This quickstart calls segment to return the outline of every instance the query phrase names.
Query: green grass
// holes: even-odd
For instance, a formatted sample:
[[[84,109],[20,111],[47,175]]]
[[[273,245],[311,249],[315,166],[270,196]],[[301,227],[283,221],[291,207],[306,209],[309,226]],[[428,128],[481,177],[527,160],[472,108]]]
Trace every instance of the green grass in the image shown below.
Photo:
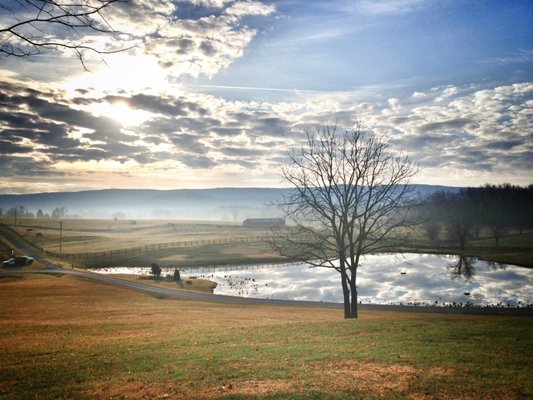
[[[0,367],[0,398],[165,398],[284,399],[370,399],[424,398],[517,399],[533,397],[533,383],[530,378],[533,362],[531,354],[533,317],[451,315],[363,311],[357,321],[343,321],[341,310],[270,306],[242,306],[180,300],[160,300],[135,292],[66,277],[28,277],[0,279],[0,348],[3,352]]]
[[[74,219],[63,221],[63,237],[62,241],[64,253],[78,253],[106,251],[154,245],[165,243],[198,240],[218,240],[265,236],[269,232],[243,228],[240,224],[221,222],[140,220],[134,222],[118,220],[88,220]],[[66,260],[82,267],[126,265],[146,266],[154,262],[166,267],[176,267],[275,262],[284,260],[265,242],[243,242],[149,250],[112,256],[91,257],[87,259]],[[407,230],[404,235],[409,235],[409,240],[401,243],[412,243],[401,250],[407,252],[449,253],[462,253],[469,256],[477,256],[486,260],[533,267],[533,232],[528,231],[521,234],[514,231],[508,231],[501,240],[500,248],[496,249],[489,231],[481,230],[479,239],[470,239],[466,250],[461,251],[456,244],[448,242],[444,231],[437,246],[431,244],[422,230]],[[51,251],[59,251],[59,221],[48,219],[27,219],[20,221],[15,229],[29,241]],[[42,233],[42,239],[36,240],[37,233]],[[11,220],[4,220],[5,223],[12,224]],[[516,251],[517,246],[524,250]]]
[[[264,242],[244,242],[240,243],[211,244],[202,246],[192,246],[153,250],[116,255],[111,257],[107,256],[92,257],[80,260],[76,259],[73,261],[78,265],[88,267],[127,266],[148,266],[155,262],[162,267],[178,267],[201,266],[258,263],[281,262],[286,260],[272,251],[268,243]]]

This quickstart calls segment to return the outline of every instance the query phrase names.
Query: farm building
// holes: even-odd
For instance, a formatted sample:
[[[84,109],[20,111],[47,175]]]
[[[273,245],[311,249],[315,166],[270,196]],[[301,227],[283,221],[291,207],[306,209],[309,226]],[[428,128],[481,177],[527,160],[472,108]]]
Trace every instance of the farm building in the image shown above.
[[[285,220],[281,218],[250,218],[243,221],[243,227],[254,228],[268,229],[275,228],[283,228],[285,225]]]

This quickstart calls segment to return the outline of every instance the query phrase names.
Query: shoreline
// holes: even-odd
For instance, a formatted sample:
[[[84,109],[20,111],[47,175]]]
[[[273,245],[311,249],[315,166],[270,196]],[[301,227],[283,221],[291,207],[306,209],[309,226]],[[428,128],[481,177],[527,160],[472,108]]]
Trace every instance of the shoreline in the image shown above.
[[[138,291],[148,294],[166,298],[176,298],[223,303],[234,303],[245,305],[270,305],[335,308],[342,309],[344,304],[340,303],[309,301],[264,299],[256,298],[220,295],[216,294],[201,293],[176,289],[169,289],[151,285],[114,278],[99,274],[84,271],[64,269],[60,267],[36,270],[10,269],[0,268],[0,276],[32,274],[57,275],[68,275],[97,282]],[[461,307],[402,305],[384,305],[359,303],[358,308],[359,310],[433,313],[484,315],[508,315],[533,316],[533,307],[479,307],[473,306]]]

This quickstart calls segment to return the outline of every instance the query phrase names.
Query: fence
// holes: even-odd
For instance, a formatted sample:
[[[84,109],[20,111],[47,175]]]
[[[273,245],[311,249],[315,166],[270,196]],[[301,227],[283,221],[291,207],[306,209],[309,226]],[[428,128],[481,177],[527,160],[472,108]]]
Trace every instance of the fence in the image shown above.
[[[242,237],[218,239],[210,239],[161,243],[122,249],[95,252],[77,253],[60,253],[49,251],[45,251],[46,255],[72,260],[79,260],[83,259],[104,257],[107,258],[113,258],[122,256],[138,254],[138,253],[154,251],[163,249],[174,248],[199,246],[203,246],[211,244],[226,244],[233,243],[256,242],[264,242],[270,239],[268,236],[256,236],[254,237]]]
[[[215,266],[180,266],[178,269],[182,272],[188,274],[192,273],[201,274],[205,274],[218,272],[244,271],[249,270],[270,269],[297,265],[301,265],[301,262],[279,262],[275,263],[247,264],[239,265],[233,264],[229,265]],[[174,270],[172,268],[168,270]]]
[[[164,249],[185,247],[202,246],[213,244],[223,244],[253,242],[265,242],[272,238],[268,236],[252,236],[248,237],[239,237],[219,239],[211,239],[161,243],[122,249],[95,252],[75,253],[60,253],[46,250],[42,250],[39,246],[35,245],[34,246],[49,256],[58,257],[69,260],[78,260],[102,258],[119,258],[119,257]],[[418,252],[438,252],[459,253],[463,251],[504,252],[525,252],[532,251],[532,247],[516,246],[503,246],[498,248],[490,246],[467,246],[466,249],[462,249],[454,243],[450,242],[442,242],[438,244],[431,244],[426,241],[418,240],[408,239],[403,241],[393,240],[389,240],[388,246],[380,246],[380,251],[385,252],[413,251]]]

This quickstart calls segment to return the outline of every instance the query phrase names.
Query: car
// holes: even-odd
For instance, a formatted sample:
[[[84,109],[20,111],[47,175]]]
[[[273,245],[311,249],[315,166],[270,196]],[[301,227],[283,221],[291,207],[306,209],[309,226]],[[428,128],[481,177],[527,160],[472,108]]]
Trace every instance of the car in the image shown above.
[[[34,260],[32,257],[24,256],[19,256],[17,257],[13,257],[7,260],[3,261],[3,265],[6,266],[20,266],[32,264]]]
[[[15,265],[15,260],[14,258],[10,258],[10,259],[3,261],[3,265],[6,266],[11,266]]]

